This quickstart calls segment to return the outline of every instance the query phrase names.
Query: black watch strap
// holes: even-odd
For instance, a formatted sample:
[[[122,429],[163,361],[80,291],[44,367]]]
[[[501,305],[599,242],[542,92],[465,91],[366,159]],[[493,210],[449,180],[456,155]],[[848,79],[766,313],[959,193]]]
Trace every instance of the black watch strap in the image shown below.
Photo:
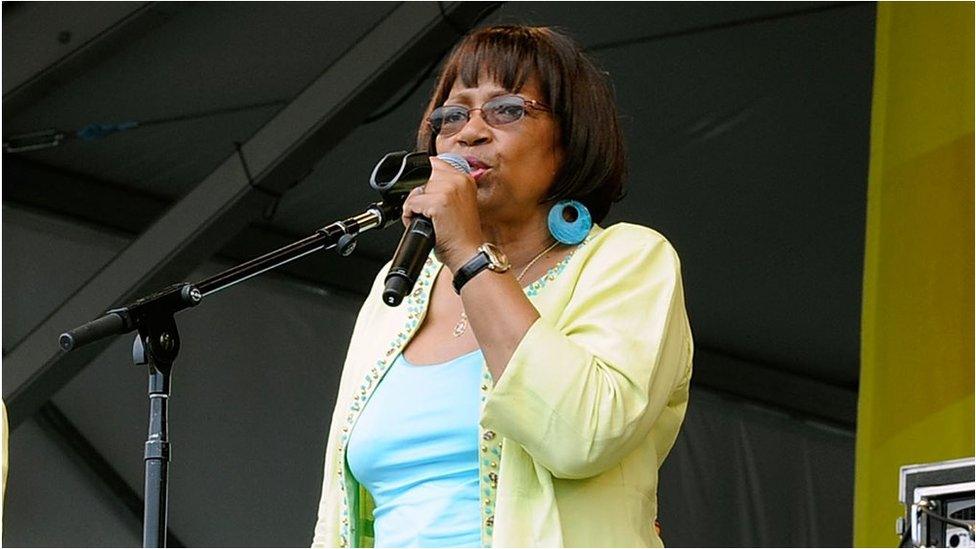
[[[453,281],[453,286],[457,294],[460,294],[461,289],[469,280],[482,271],[488,268],[490,264],[490,260],[484,251],[480,251],[470,260],[466,263],[455,273]]]

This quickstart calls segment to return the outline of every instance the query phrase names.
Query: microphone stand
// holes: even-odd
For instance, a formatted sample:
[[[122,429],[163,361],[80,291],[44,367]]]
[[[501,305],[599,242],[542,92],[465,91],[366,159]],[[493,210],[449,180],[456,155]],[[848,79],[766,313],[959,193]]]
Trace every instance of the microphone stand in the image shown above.
[[[59,343],[65,352],[96,340],[137,330],[132,352],[134,364],[149,366],[149,419],[148,438],[145,445],[145,497],[143,547],[166,547],[168,466],[170,454],[167,414],[171,372],[180,349],[180,338],[174,315],[178,311],[198,305],[203,298],[250,278],[312,253],[337,247],[341,255],[347,256],[355,249],[357,235],[369,230],[386,227],[398,222],[405,194],[384,194],[385,201],[372,204],[362,213],[319,229],[312,235],[195,283],[178,283],[119,308],[110,310],[101,317],[60,335]]]

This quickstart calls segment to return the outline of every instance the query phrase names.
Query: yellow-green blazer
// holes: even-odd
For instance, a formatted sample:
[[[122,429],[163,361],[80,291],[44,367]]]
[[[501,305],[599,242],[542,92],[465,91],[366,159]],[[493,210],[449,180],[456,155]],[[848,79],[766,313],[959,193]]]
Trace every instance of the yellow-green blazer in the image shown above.
[[[653,524],[657,514],[658,469],[673,445],[687,406],[693,344],[685,308],[678,256],[665,237],[646,227],[621,223],[605,229],[595,225],[583,245],[524,291],[541,315],[526,333],[496,385],[484,366],[479,448],[482,501],[482,542],[484,547],[587,546],[662,546]],[[372,499],[351,475],[346,464],[346,441],[374,388],[424,320],[432,284],[443,265],[431,255],[412,294],[396,309],[380,302],[387,265],[379,273],[357,319],[342,374],[326,452],[322,493],[312,546],[372,547]]]

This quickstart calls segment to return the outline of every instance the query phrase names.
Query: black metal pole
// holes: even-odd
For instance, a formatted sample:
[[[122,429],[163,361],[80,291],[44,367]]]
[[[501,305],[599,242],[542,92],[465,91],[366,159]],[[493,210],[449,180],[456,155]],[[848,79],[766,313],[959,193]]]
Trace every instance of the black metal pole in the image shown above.
[[[148,388],[149,408],[148,437],[145,446],[145,466],[143,547],[152,548],[165,547],[168,521],[168,468],[170,456],[170,447],[168,439],[168,404],[172,369],[180,348],[179,333],[171,312],[145,318],[133,343],[133,361],[138,365],[147,365],[149,376]]]
[[[169,460],[168,419],[169,375],[151,365],[149,380],[149,400],[150,404],[149,433],[145,448],[145,498],[143,547],[152,548],[166,547],[166,538],[168,518],[168,470]]]

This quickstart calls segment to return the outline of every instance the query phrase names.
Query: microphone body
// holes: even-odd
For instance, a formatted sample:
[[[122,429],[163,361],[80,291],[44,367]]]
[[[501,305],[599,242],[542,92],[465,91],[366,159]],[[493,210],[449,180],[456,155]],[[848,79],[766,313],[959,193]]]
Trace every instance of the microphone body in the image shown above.
[[[384,303],[393,307],[397,306],[402,302],[403,298],[411,292],[428,257],[436,242],[433,224],[427,217],[418,215],[413,218],[410,226],[405,231],[394,255],[390,270],[385,279],[385,288],[382,296]],[[445,153],[437,157],[465,173],[470,173],[471,169],[464,157],[450,153]]]
[[[404,232],[393,258],[390,270],[385,279],[385,288],[383,294],[383,301],[388,305],[394,307],[399,305],[405,296],[411,292],[427,258],[435,244],[435,235],[432,221],[424,216],[416,216]]]

